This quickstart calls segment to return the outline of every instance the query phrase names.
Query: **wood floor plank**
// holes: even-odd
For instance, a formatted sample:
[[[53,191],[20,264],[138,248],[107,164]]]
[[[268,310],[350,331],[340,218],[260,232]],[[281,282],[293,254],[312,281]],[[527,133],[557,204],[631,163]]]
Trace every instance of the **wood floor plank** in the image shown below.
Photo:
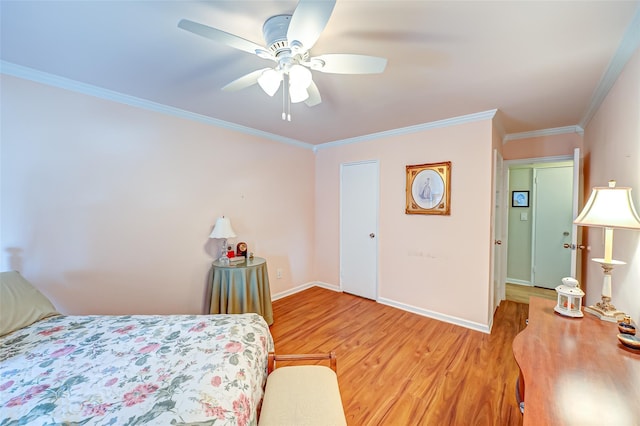
[[[271,330],[278,353],[310,353],[336,351],[338,358],[338,377],[348,425],[521,425],[522,419],[515,398],[515,384],[518,372],[511,348],[513,337],[524,328],[529,306],[509,301],[502,302],[494,320],[493,331],[490,335],[417,315],[351,295],[315,287],[273,302],[274,320]]]

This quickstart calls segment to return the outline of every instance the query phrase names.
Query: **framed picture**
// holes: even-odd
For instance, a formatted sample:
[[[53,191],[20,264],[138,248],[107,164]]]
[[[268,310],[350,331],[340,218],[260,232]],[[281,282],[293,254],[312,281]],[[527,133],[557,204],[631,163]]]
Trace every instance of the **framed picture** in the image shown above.
[[[526,191],[512,191],[512,207],[529,207],[529,192],[528,190]]]
[[[440,163],[435,163],[406,166],[406,214],[450,215],[450,200],[451,162],[442,162]]]

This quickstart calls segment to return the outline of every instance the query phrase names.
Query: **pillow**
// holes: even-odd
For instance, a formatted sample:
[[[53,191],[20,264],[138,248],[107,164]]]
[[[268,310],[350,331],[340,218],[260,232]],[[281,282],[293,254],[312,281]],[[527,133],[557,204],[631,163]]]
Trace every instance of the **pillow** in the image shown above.
[[[16,271],[0,272],[0,337],[47,317],[54,315],[59,315],[54,306],[47,298]]]

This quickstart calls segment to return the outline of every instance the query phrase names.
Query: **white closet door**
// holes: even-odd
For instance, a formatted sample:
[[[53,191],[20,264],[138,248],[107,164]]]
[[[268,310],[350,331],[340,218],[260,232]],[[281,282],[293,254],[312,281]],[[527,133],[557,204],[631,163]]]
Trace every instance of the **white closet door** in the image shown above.
[[[340,243],[341,287],[343,291],[356,295],[376,300],[377,296],[377,283],[378,267],[377,263],[378,247],[377,241],[379,178],[379,169],[377,161],[341,164],[340,221]]]

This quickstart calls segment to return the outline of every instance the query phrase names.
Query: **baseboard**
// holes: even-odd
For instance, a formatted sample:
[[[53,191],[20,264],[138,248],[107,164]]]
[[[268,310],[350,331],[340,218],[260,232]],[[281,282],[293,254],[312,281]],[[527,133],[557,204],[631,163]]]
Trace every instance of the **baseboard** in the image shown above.
[[[522,280],[518,279],[516,279],[508,278],[507,276],[506,281],[508,283],[521,285],[528,286],[532,287],[534,285],[529,281]]]
[[[272,295],[272,300],[274,301],[308,289],[312,287],[320,287],[334,291],[339,292],[343,291],[337,286],[331,284],[320,282],[315,281],[306,283],[285,291],[277,293]]]
[[[482,332],[486,334],[490,334],[490,325],[482,324],[470,321],[440,313],[416,307],[384,298],[377,298],[379,303],[394,307],[406,311],[430,318],[445,322],[470,329]]]
[[[338,292],[342,292],[342,290],[339,286],[327,283],[321,282],[315,282],[315,286],[321,287],[327,289]]]

